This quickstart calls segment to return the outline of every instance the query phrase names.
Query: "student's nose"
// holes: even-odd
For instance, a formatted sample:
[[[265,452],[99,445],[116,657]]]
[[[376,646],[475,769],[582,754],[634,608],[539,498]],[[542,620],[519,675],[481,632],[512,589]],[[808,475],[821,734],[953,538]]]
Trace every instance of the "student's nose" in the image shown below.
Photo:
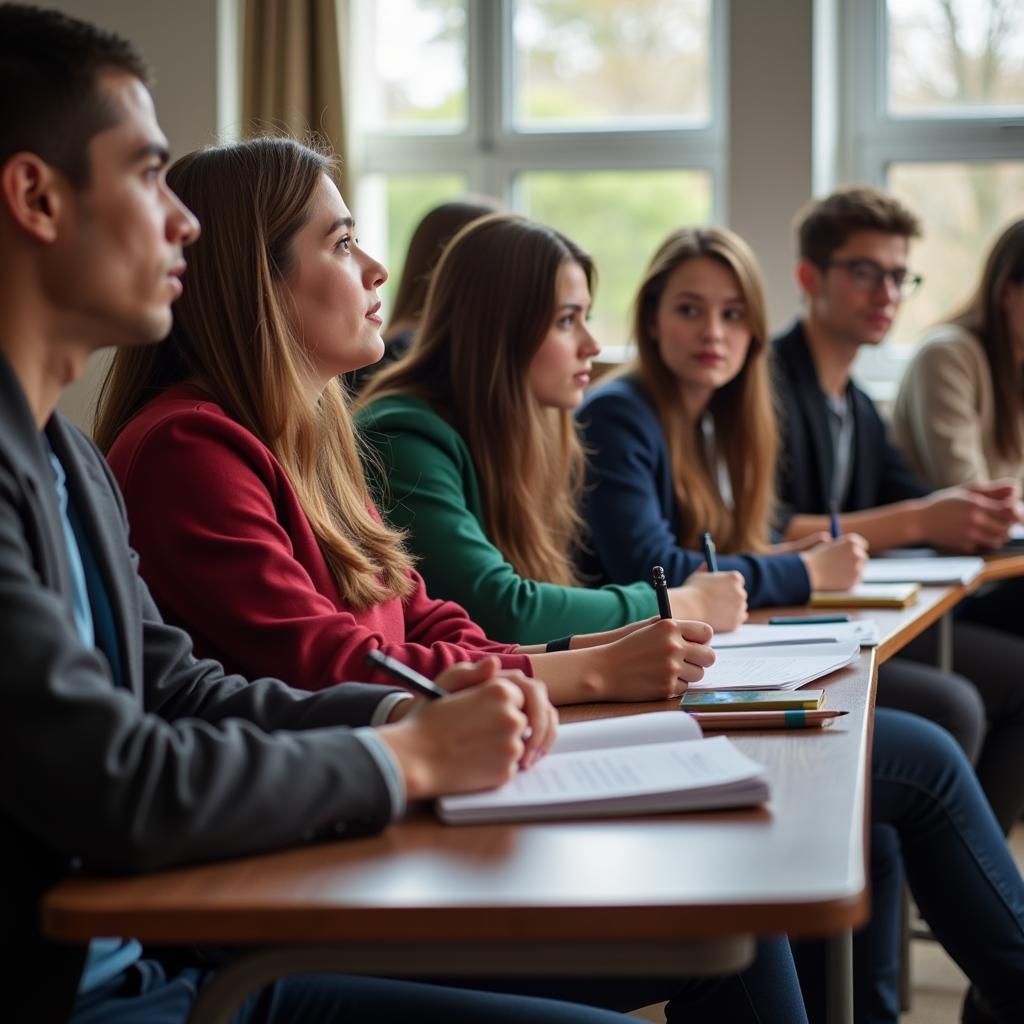
[[[167,201],[169,207],[166,222],[166,234],[168,241],[183,247],[190,245],[197,240],[201,232],[201,226],[198,219],[178,197],[178,196],[165,185],[165,190]]]
[[[588,327],[584,322],[583,329],[583,336],[580,347],[580,356],[588,358],[595,356],[601,352],[601,346]]]
[[[388,278],[388,271],[384,265],[369,255],[366,255],[366,263],[364,269],[364,282],[368,288],[377,288],[384,284]]]
[[[719,312],[713,310],[708,313],[705,324],[705,334],[709,339],[718,340],[724,337],[724,320]]]

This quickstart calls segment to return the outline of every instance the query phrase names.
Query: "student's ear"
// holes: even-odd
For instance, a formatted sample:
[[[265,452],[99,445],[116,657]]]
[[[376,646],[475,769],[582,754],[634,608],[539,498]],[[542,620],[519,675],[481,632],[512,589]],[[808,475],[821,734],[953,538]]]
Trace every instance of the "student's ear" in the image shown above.
[[[13,223],[38,241],[49,244],[56,240],[58,233],[58,222],[62,204],[62,176],[44,160],[32,152],[20,152],[11,156],[0,169],[0,199]]]
[[[801,260],[797,265],[795,274],[798,285],[803,293],[812,296],[819,292],[821,271],[817,266],[807,260]]]

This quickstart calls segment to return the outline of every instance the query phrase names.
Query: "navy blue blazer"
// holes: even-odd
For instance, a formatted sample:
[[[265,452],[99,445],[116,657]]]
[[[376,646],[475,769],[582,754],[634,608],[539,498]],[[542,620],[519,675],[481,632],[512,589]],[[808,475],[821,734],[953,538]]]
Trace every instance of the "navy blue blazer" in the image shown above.
[[[116,685],[104,655],[83,645],[74,623],[72,582],[52,466],[21,386],[6,360],[0,355],[0,694],[0,844],[6,868],[0,886],[0,976],[4,1020],[65,1020],[74,998],[84,949],[48,944],[39,931],[39,903],[46,888],[79,869],[124,873],[259,852],[323,836],[380,831],[394,812],[386,780],[371,752],[348,727],[366,725],[390,689],[354,683],[309,694],[268,678],[249,683],[212,661],[196,659],[188,635],[162,622],[130,551],[123,503],[106,463],[91,443],[56,413],[46,425],[46,437],[65,469],[69,494],[90,541],[110,598],[123,664],[124,686]]]
[[[679,585],[703,564],[703,554],[679,546],[680,524],[666,441],[654,408],[637,380],[621,377],[590,392],[576,415],[589,457],[583,511],[590,533],[588,549],[579,555],[579,567],[586,577],[602,583],[625,583],[649,578],[652,565],[663,565],[670,586]],[[738,570],[744,578],[750,607],[807,603],[810,591],[808,574],[798,554],[719,556],[720,571]]]
[[[781,531],[795,514],[827,515],[834,460],[826,401],[820,386],[801,320],[790,329],[773,340],[773,375],[782,440],[777,485],[779,501],[777,525]],[[884,423],[869,396],[851,381],[846,389],[854,421],[854,446],[849,493],[841,511],[858,511],[922,496],[930,491],[908,468],[902,456],[889,439]]]

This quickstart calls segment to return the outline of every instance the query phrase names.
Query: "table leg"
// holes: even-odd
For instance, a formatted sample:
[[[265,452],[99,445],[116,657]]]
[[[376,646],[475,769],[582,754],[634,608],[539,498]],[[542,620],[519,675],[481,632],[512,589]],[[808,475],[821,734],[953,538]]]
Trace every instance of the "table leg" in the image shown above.
[[[827,1000],[827,1008],[826,1015],[828,1024],[853,1024],[853,959],[852,930],[846,930],[826,940]]]
[[[953,617],[951,612],[946,612],[939,620],[937,624],[938,636],[937,667],[946,672],[952,672],[953,664]]]

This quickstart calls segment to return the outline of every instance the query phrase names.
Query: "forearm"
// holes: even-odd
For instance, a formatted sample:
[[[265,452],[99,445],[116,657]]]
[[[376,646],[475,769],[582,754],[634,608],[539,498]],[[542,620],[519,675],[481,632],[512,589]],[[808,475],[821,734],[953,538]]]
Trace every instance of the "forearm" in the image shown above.
[[[844,533],[856,532],[866,539],[871,550],[879,550],[916,544],[925,540],[921,520],[922,502],[915,498],[876,508],[843,514],[840,518],[840,527]],[[785,534],[786,540],[796,540],[811,534],[830,530],[829,516],[817,515],[795,515],[787,525]]]

